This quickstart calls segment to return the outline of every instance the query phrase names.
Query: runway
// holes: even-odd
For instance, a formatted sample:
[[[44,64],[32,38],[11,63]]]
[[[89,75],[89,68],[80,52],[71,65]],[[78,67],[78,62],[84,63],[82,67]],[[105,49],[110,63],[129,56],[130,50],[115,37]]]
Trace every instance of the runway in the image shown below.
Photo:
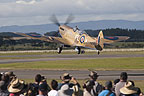
[[[109,58],[118,58],[133,57],[144,57],[144,54],[104,54],[98,55],[96,54],[92,55],[80,54],[82,55],[74,54],[69,54],[71,55],[67,54],[69,55],[63,54],[56,54],[58,55],[54,54],[56,55],[18,55],[6,56],[8,55],[0,56],[1,57],[21,57],[21,58],[25,57],[23,58],[28,57],[37,57],[34,59],[8,59],[0,60],[0,64],[16,63],[23,62],[31,62],[44,61],[48,61],[63,60],[70,60],[85,59],[94,59]]]
[[[85,70],[30,70],[24,69],[18,70],[2,69],[1,68],[1,72],[12,71],[13,71],[15,75],[17,75],[18,78],[23,79],[33,79],[33,81],[36,74],[40,74],[47,77],[47,79],[60,79],[60,76],[64,73],[69,73],[74,77],[77,79],[81,79],[85,80],[85,79],[90,77],[88,76],[90,72],[91,71]],[[120,74],[123,71],[112,71],[114,70],[108,71],[98,71],[100,70],[97,71],[98,75],[101,75],[97,78],[100,80],[113,80],[119,78]],[[137,70],[129,71],[131,70],[127,71],[129,70],[125,71],[126,72],[129,74],[129,80],[144,80],[144,70]],[[130,75],[134,74],[133,75],[139,74],[139,76],[130,76]]]

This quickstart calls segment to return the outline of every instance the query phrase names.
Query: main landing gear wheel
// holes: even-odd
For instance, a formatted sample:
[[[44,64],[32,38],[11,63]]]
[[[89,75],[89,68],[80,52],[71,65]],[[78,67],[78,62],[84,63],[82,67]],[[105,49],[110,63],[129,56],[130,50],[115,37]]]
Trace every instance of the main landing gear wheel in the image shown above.
[[[100,55],[100,52],[98,50],[98,55]]]
[[[79,54],[84,54],[85,52],[83,49],[82,51],[80,47],[76,47],[75,49],[78,55]]]
[[[81,48],[80,47],[76,47],[75,49],[77,53],[77,54],[81,54]]]
[[[58,47],[57,50],[57,51],[59,55],[62,51],[62,47]]]
[[[77,54],[81,54],[81,48],[79,47],[77,47],[78,51]]]

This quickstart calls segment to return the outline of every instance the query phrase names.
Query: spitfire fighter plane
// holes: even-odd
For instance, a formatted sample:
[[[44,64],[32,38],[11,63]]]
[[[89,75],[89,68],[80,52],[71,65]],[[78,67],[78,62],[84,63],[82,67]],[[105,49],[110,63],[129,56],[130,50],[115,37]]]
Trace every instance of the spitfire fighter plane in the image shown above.
[[[43,36],[37,35],[36,37],[36,35],[20,33],[14,33],[20,35],[21,35],[28,39],[36,39],[49,42],[53,42],[60,43],[60,46],[58,48],[58,53],[60,54],[62,51],[63,47],[75,47],[75,51],[76,50],[78,54],[84,53],[84,51],[80,49],[83,48],[87,48],[97,50],[97,51],[99,55],[101,50],[102,52],[104,45],[104,43],[108,43],[107,44],[120,41],[125,40],[126,40],[130,37],[124,36],[120,36],[108,37],[104,37],[103,32],[101,31],[99,32],[98,37],[92,37],[88,35],[85,31],[80,30],[76,27],[77,28],[73,28],[67,25],[72,19],[68,18],[66,22],[62,25],[60,25],[60,24],[55,16],[52,17],[54,18],[50,19],[57,25],[58,25],[59,31],[59,35],[60,33],[61,37]]]

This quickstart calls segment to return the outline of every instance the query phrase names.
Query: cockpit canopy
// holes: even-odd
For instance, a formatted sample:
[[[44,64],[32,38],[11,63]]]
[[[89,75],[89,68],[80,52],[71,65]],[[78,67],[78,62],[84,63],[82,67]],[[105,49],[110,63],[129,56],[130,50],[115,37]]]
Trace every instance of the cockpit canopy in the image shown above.
[[[88,34],[84,31],[82,30],[76,30],[73,32],[76,32],[80,35],[84,34]]]

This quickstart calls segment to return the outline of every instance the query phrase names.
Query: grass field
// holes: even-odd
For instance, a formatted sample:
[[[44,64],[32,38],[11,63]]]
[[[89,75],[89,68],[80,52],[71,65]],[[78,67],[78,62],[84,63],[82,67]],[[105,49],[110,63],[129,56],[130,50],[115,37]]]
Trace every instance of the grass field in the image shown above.
[[[73,60],[63,60],[47,61],[31,62],[16,63],[6,64],[0,64],[0,68],[3,69],[3,68],[10,69],[49,69],[62,70],[66,69],[67,70],[80,70],[89,69],[106,70],[137,70],[141,69],[139,70],[144,70],[144,57],[136,57],[134,58],[111,58],[95,59],[89,59]]]

